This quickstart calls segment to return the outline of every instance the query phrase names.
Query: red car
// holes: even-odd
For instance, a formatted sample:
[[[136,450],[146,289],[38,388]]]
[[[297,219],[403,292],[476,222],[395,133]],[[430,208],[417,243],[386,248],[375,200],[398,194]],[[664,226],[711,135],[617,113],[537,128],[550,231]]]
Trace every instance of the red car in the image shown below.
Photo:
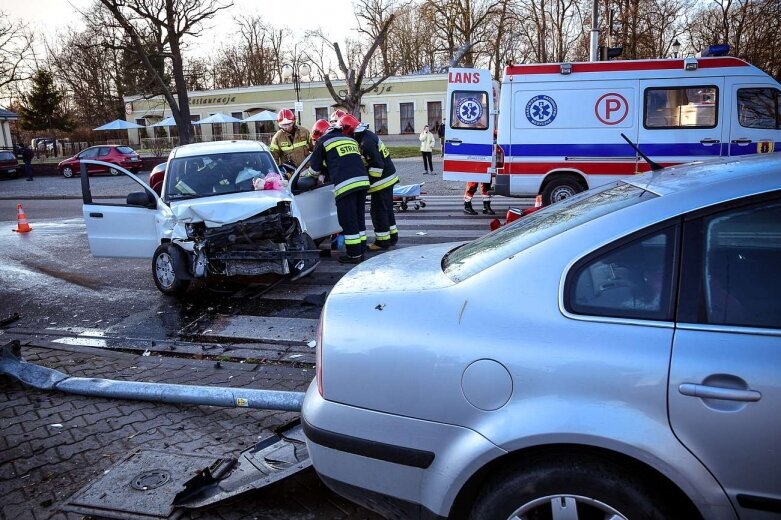
[[[134,173],[138,173],[142,166],[142,162],[139,156],[132,148],[125,146],[97,146],[88,148],[82,151],[77,155],[63,161],[58,164],[58,170],[65,178],[70,178],[76,175],[80,174],[80,159],[90,159],[102,161],[115,164],[124,168]],[[102,166],[89,164],[87,167],[88,174],[101,173],[109,172],[113,175],[117,175],[119,171],[115,169]]]
[[[0,151],[0,177],[5,177],[16,178],[21,170],[16,157],[12,151]]]

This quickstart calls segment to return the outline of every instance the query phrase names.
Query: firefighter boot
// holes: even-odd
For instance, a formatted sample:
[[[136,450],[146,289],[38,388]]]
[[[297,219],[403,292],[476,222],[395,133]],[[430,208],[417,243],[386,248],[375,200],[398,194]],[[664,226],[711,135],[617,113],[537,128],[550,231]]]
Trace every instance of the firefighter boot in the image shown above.
[[[492,210],[491,205],[491,201],[489,200],[484,200],[483,203],[483,208],[482,213],[485,214],[494,215],[496,214],[494,210]]]
[[[465,201],[464,204],[464,208],[463,212],[468,215],[477,215],[478,213],[473,209],[471,201]]]

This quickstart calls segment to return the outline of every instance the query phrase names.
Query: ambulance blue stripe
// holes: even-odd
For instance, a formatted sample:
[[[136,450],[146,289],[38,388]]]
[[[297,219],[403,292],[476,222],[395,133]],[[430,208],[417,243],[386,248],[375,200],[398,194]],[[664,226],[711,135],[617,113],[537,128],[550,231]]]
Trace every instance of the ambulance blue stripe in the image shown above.
[[[626,144],[517,144],[509,145],[503,143],[502,147],[508,157],[559,157],[563,156],[580,157],[630,157],[635,155],[633,148]],[[730,154],[730,143],[723,143],[719,146],[704,146],[698,142],[693,143],[649,143],[640,145],[640,149],[650,157],[690,156],[699,157],[726,155]],[[446,143],[445,148],[445,154],[460,156],[490,156],[492,152],[492,145],[463,143],[457,146]],[[743,147],[731,145],[732,155],[743,155],[756,153],[756,144]],[[774,150],[781,152],[781,143],[777,142]]]

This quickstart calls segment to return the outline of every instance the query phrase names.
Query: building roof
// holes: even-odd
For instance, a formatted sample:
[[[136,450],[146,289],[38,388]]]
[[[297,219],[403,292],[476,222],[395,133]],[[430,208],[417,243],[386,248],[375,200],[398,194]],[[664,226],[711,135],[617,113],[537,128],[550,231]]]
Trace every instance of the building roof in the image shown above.
[[[17,120],[18,118],[18,114],[14,112],[1,108],[0,109],[0,120]]]

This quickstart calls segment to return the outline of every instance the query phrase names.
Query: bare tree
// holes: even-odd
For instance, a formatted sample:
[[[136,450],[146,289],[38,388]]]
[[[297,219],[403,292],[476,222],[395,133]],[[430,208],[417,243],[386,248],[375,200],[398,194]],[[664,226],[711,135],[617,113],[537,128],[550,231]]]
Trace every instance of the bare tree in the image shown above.
[[[0,10],[0,92],[4,92],[13,84],[29,79],[32,73],[28,66],[28,62],[33,56],[33,36],[28,27],[20,21],[12,19]]]
[[[218,11],[230,7],[230,3],[224,4],[214,0],[99,0],[110,11],[113,17],[126,33],[130,41],[128,48],[138,56],[157,83],[170,108],[177,125],[180,143],[185,144],[191,142],[191,127],[189,102],[182,49],[185,38],[197,36],[203,22],[212,18]],[[169,62],[175,88],[171,88],[158,67],[154,65],[147,43],[151,34],[158,43],[160,55]]]
[[[462,61],[465,67],[473,67],[482,56],[487,56],[491,54],[491,42],[495,36],[490,32],[490,21],[500,3],[498,0],[426,0],[425,8],[432,14],[437,30],[436,36],[441,40],[442,48],[450,58],[460,51],[463,58],[455,63]]]
[[[395,14],[391,14],[384,23],[377,35],[365,51],[353,44],[348,44],[348,61],[344,56],[338,42],[333,42],[321,48],[320,53],[310,48],[306,53],[309,60],[313,62],[321,75],[330,94],[337,104],[343,107],[350,113],[359,118],[362,97],[377,87],[396,71],[385,71],[377,77],[368,77],[367,72],[368,66],[377,50],[387,37],[390,28],[395,18]],[[333,72],[328,68],[326,59],[322,51],[327,47],[332,49],[336,57],[338,67],[346,81],[346,86],[344,90],[337,91],[332,81]],[[318,37],[324,41],[328,41],[322,33],[309,34]]]

